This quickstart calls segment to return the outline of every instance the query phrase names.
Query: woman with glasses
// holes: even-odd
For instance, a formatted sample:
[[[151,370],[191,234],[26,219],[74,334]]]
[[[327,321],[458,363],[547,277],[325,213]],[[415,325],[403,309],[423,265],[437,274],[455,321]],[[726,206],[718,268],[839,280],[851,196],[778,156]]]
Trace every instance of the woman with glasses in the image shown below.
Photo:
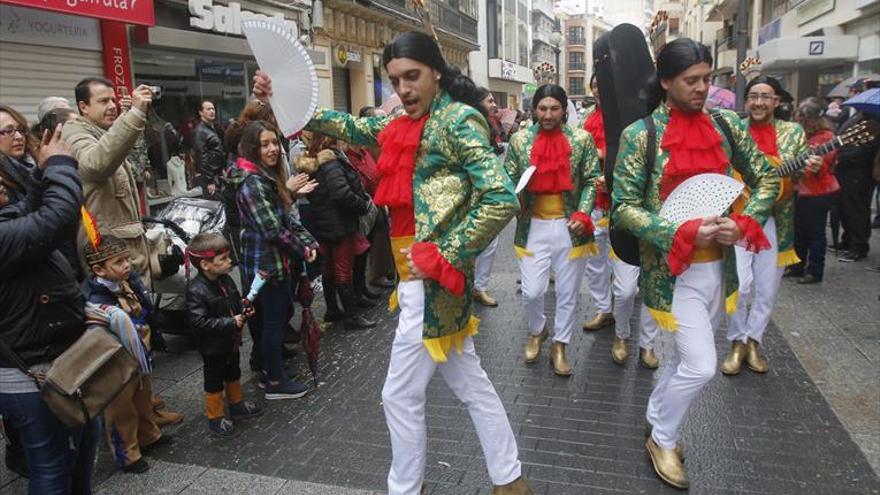
[[[0,166],[0,174],[6,187],[10,204],[24,199],[28,190],[36,183],[32,176],[36,163],[38,141],[29,131],[27,120],[21,113],[6,105],[0,105],[0,152],[4,157]]]

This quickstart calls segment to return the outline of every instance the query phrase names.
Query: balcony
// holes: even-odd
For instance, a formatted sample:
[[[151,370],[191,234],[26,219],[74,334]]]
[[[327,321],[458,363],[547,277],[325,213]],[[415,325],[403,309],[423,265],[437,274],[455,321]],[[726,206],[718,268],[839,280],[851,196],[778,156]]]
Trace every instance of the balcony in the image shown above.
[[[715,42],[718,51],[722,51],[730,49],[736,49],[736,33],[732,25],[721,28],[716,31]]]
[[[585,37],[572,37],[567,40],[567,45],[570,46],[586,46]]]
[[[447,5],[436,2],[429,2],[430,15],[435,21],[438,28],[449,33],[465,38],[474,43],[478,43],[478,21],[467,15]],[[383,6],[393,11],[412,17],[418,17],[411,5],[407,0],[371,0],[375,3]]]
[[[582,62],[570,62],[568,65],[568,70],[571,71],[585,71],[586,69],[586,63]]]

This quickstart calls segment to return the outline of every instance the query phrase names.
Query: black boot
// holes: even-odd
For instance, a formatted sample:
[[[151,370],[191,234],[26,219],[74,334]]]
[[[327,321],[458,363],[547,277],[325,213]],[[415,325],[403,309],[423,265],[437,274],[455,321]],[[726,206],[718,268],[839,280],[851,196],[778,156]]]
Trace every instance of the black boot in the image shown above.
[[[324,296],[327,309],[324,316],[324,321],[328,323],[342,321],[345,317],[345,315],[339,307],[337,300],[337,288],[334,282],[326,277],[322,277],[322,283]]]
[[[347,329],[368,329],[376,326],[376,322],[368,319],[360,314],[360,310],[357,305],[357,300],[352,285],[340,285],[337,288],[345,313],[345,317],[344,324]]]

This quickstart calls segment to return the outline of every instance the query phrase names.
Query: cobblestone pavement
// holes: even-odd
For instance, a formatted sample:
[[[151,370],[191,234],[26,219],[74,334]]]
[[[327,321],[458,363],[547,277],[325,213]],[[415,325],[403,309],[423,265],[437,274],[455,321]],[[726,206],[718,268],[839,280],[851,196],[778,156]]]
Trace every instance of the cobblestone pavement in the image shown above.
[[[868,331],[872,320],[877,322],[877,304],[863,308],[832,292],[854,280],[872,276],[861,265],[846,272],[830,267],[827,283],[812,288],[818,298],[786,283],[776,320],[794,318],[784,323],[785,339],[774,324],[764,339],[771,370],[764,376],[745,371],[733,379],[718,374],[692,408],[683,433],[692,494],[880,494],[880,481],[849,432],[863,445],[877,434],[877,386],[877,334]],[[242,425],[243,435],[231,442],[208,437],[203,412],[199,355],[181,339],[173,339],[174,352],[157,357],[156,387],[172,408],[187,413],[184,424],[166,429],[175,436],[175,443],[152,454],[153,469],[143,476],[116,474],[105,449],[100,453],[96,478],[98,493],[206,493],[361,494],[382,492],[391,456],[388,435],[382,414],[380,394],[396,319],[377,307],[372,314],[383,318],[379,327],[366,333],[329,329],[324,337],[318,389],[302,400],[264,402],[257,392],[255,379],[245,369],[246,393],[267,407],[267,415]],[[518,270],[511,248],[512,229],[507,228],[496,261],[491,290],[501,303],[500,308],[477,310],[482,318],[481,333],[474,339],[483,364],[503,400],[517,437],[525,473],[538,494],[636,493],[653,494],[677,493],[656,479],[644,450],[644,411],[654,380],[660,373],[639,367],[633,358],[621,368],[610,359],[611,328],[587,335],[577,329],[568,353],[576,373],[569,379],[555,377],[547,363],[547,344],[538,365],[524,366],[520,357],[525,340],[524,315],[516,293]],[[436,375],[429,387],[427,411],[429,432],[427,481],[429,494],[488,494],[491,490],[477,439],[466,410]],[[820,361],[809,362],[810,353],[822,355],[806,332],[800,333],[798,304],[825,316],[812,322],[817,330],[830,327],[833,336],[843,332],[846,351],[861,349],[873,365],[873,383],[861,383],[863,408],[847,408],[834,387],[849,380],[847,364],[829,371]],[[24,493],[25,483],[0,469],[0,493]],[[664,333],[657,348],[662,362],[669,355],[672,339]],[[593,308],[584,286],[579,313],[590,317]],[[833,315],[843,312],[862,326],[848,326]],[[719,356],[728,349],[723,332],[717,334]],[[308,377],[303,360],[293,359],[292,364]],[[823,303],[833,308],[822,313]],[[863,430],[846,430],[860,424]]]

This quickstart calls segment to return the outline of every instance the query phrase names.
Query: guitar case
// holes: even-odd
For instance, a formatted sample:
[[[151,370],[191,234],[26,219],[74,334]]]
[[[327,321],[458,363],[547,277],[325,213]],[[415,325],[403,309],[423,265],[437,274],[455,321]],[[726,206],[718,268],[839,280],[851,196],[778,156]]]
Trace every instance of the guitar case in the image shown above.
[[[604,167],[606,182],[609,191],[613,191],[613,172],[619,147],[621,133],[628,125],[648,115],[647,96],[644,90],[655,71],[654,65],[643,31],[631,24],[620,24],[597,39],[593,53],[594,67],[602,103],[601,109],[605,128],[607,150]],[[615,253],[622,261],[635,266],[639,266],[639,250],[637,238],[630,233],[614,227],[613,222],[610,227],[610,240]]]

